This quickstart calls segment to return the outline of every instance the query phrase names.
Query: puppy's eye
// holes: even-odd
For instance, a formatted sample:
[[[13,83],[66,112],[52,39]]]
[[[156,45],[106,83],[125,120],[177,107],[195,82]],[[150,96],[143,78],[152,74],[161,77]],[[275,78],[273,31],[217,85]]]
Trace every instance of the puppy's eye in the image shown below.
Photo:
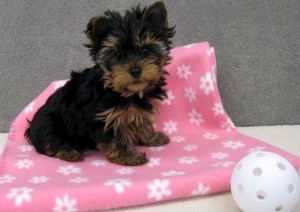
[[[150,52],[151,51],[147,48],[143,48],[141,51],[142,55],[147,56],[149,56]]]
[[[122,56],[119,52],[115,52],[114,55],[115,58],[119,60],[123,57]]]

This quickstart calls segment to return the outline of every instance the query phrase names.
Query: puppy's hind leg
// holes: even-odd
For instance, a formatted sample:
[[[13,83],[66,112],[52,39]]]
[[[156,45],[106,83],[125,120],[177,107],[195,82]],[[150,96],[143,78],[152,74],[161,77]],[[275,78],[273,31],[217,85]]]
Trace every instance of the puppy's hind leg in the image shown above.
[[[71,162],[83,161],[83,151],[79,149],[81,148],[76,147],[74,143],[70,142],[73,140],[69,138],[64,137],[66,138],[58,138],[53,142],[49,143],[45,145],[45,154],[48,156],[57,158],[63,160]]]
[[[80,148],[76,147],[73,139],[73,143],[71,138],[63,134],[62,131],[50,125],[47,127],[40,127],[43,125],[36,122],[32,122],[30,127],[26,131],[25,135],[30,143],[35,147],[36,151],[40,153],[48,156],[57,158],[68,161],[79,161],[83,160],[83,154]]]

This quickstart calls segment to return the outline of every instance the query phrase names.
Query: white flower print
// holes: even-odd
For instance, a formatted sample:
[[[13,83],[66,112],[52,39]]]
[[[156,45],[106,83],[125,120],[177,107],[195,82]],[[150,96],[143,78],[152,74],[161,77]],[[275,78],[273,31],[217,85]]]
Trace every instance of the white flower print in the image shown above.
[[[79,173],[81,172],[81,169],[78,167],[76,167],[72,165],[66,165],[68,166],[63,166],[59,167],[58,171],[57,172],[64,174],[62,175],[67,175]]]
[[[28,169],[34,165],[33,161],[31,160],[26,159],[22,160],[19,160],[16,164],[15,162],[15,166],[19,169]]]
[[[203,195],[205,195],[209,193],[210,191],[210,187],[208,186],[205,187],[201,182],[198,184],[197,190],[192,191],[192,196]]]
[[[177,127],[178,123],[174,121],[170,120],[166,122],[164,122],[164,127],[163,129],[166,133],[171,134],[172,134],[172,133],[177,131]]]
[[[33,146],[32,146],[28,144],[24,144],[18,147],[18,149],[22,152],[32,151],[33,150]]]
[[[31,155],[25,154],[19,154],[15,156],[19,157],[29,157]]]
[[[222,159],[230,157],[229,156],[229,154],[227,153],[221,152],[217,152],[215,153],[211,153],[211,158],[216,159]]]
[[[202,115],[199,113],[197,113],[197,111],[193,109],[188,115],[189,115],[189,119],[190,123],[194,124],[198,126],[199,126],[205,121],[202,119]]]
[[[267,148],[263,146],[257,146],[252,148],[247,152],[249,153],[253,153],[265,150]]]
[[[191,104],[193,101],[196,101],[196,91],[191,87],[186,87],[184,90],[184,95],[188,100]]]
[[[89,179],[87,178],[78,177],[76,178],[70,179],[69,182],[72,183],[77,183],[77,184],[89,182]]]
[[[218,134],[215,134],[213,133],[208,132],[204,134],[203,137],[204,139],[209,140],[214,140],[219,138]]]
[[[5,183],[9,183],[13,182],[16,178],[16,177],[9,175],[4,175],[0,177],[0,185]]]
[[[24,112],[27,116],[30,112],[31,114],[34,110],[34,108],[35,102],[32,102],[27,106],[26,107],[24,110]]]
[[[121,169],[117,169],[116,172],[117,174],[124,175],[129,175],[134,173],[135,172],[134,169],[130,168],[119,168]]]
[[[234,125],[230,118],[226,118],[228,119],[226,121],[221,123],[221,128],[227,130],[225,131],[230,131],[236,127]]]
[[[177,68],[177,74],[179,77],[180,78],[188,79],[191,74],[192,74],[190,68],[190,66],[184,65],[184,64],[180,66]]]
[[[214,115],[216,116],[223,115],[225,113],[224,110],[223,106],[220,102],[216,102],[212,108],[213,112],[214,110]]]
[[[150,147],[149,150],[153,152],[160,152],[166,149],[164,148],[166,147],[160,146],[158,147]]]
[[[172,91],[168,90],[167,93],[167,98],[161,103],[164,105],[171,105],[173,100],[175,99],[175,96],[174,96]]]
[[[235,164],[233,161],[222,161],[224,162],[220,162],[210,165],[213,167],[217,167],[221,166],[222,167],[227,168]]]
[[[205,95],[209,95],[210,93],[210,92],[214,91],[214,86],[212,76],[210,72],[207,72],[206,75],[200,78],[200,89],[204,91]]]
[[[182,158],[178,158],[179,163],[182,164],[189,164],[190,165],[199,161],[198,160],[196,157],[180,157]]]
[[[58,198],[58,196],[55,200],[55,207],[53,209],[54,212],[73,212],[78,211],[76,207],[77,201],[76,199],[70,199],[68,195],[64,195],[64,197],[62,198]]]
[[[237,142],[231,141],[225,141],[227,142],[222,142],[223,146],[227,148],[236,149],[240,148],[241,147],[242,147],[246,145],[240,141],[235,141]]]
[[[175,136],[171,137],[171,140],[172,142],[181,143],[186,141],[186,138],[182,136]]]
[[[107,162],[108,161],[102,160],[95,160],[90,163],[90,164],[96,167],[101,166],[105,166]]]
[[[152,183],[148,184],[149,193],[148,194],[148,199],[152,199],[152,198],[158,201],[162,200],[164,197],[165,196],[171,196],[172,193],[169,187],[170,182],[168,180],[164,180],[154,179],[154,181]]]
[[[206,51],[208,52],[206,52],[208,56],[210,56],[214,54],[214,49],[215,48],[211,47]]]
[[[56,81],[54,84],[54,90],[56,90],[64,86],[67,81],[68,80],[59,80],[61,81]]]
[[[24,202],[30,202],[31,200],[31,194],[30,194],[33,190],[32,188],[22,187],[18,188],[14,188],[10,189],[10,193],[9,193],[5,196],[9,199],[14,199],[15,206],[20,207],[23,203]]]
[[[149,162],[148,162],[147,166],[151,168],[157,166],[161,165],[160,164],[160,160],[162,159],[158,158],[149,158]]]
[[[183,147],[183,150],[186,151],[190,152],[198,149],[198,146],[196,145],[187,145]]]
[[[129,179],[112,179],[114,180],[109,180],[105,182],[105,185],[108,186],[113,186],[116,192],[119,194],[123,193],[125,189],[125,186],[131,186],[131,183]]]
[[[28,181],[34,184],[44,183],[48,182],[48,181],[50,178],[43,176],[39,177],[34,177]]]
[[[172,170],[171,171],[165,172],[162,173],[162,176],[165,177],[169,177],[176,176],[185,175],[186,173],[182,171],[178,171]]]

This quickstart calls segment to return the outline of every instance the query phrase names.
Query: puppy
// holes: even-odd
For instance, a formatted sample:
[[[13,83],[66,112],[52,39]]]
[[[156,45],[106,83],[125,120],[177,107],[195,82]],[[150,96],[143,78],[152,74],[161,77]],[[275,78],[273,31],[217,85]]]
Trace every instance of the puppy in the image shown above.
[[[145,153],[139,153],[135,151],[134,145],[151,146],[159,146],[169,143],[168,137],[161,132],[154,132],[153,125],[159,101],[167,97],[165,88],[166,82],[165,76],[168,74],[164,69],[171,59],[169,55],[171,40],[175,32],[174,27],[169,27],[164,2],[157,2],[143,9],[138,6],[126,11],[124,16],[117,12],[107,11],[103,15],[92,18],[89,22],[85,32],[90,42],[87,46],[96,65],[80,72],[71,72],[70,80],[61,88],[57,90],[37,112],[31,121],[25,135],[29,142],[36,148],[38,153],[68,161],[78,161],[83,160],[83,154],[85,150],[98,148],[102,150],[109,161],[118,164],[136,166],[148,162]]]

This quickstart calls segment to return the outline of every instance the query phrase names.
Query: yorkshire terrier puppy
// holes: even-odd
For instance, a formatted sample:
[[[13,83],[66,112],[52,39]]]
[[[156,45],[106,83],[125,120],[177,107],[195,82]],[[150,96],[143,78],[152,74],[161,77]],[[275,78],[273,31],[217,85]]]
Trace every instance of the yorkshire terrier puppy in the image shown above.
[[[164,3],[160,1],[142,9],[138,6],[126,11],[124,16],[117,12],[107,11],[103,15],[92,18],[89,22],[85,32],[90,42],[87,46],[90,50],[90,54],[96,66],[77,72],[72,72],[70,80],[61,88],[48,98],[47,102],[37,111],[25,133],[26,137],[39,153],[69,161],[82,161],[84,150],[97,148],[102,150],[109,161],[117,164],[134,166],[146,163],[147,159],[145,153],[139,153],[135,151],[134,145],[151,146],[159,146],[169,143],[168,137],[161,132],[154,132],[153,125],[160,100],[166,99],[166,91],[163,87],[167,84],[165,77],[167,73],[164,69],[171,59],[169,55],[171,40],[175,32],[174,27],[169,27]]]

